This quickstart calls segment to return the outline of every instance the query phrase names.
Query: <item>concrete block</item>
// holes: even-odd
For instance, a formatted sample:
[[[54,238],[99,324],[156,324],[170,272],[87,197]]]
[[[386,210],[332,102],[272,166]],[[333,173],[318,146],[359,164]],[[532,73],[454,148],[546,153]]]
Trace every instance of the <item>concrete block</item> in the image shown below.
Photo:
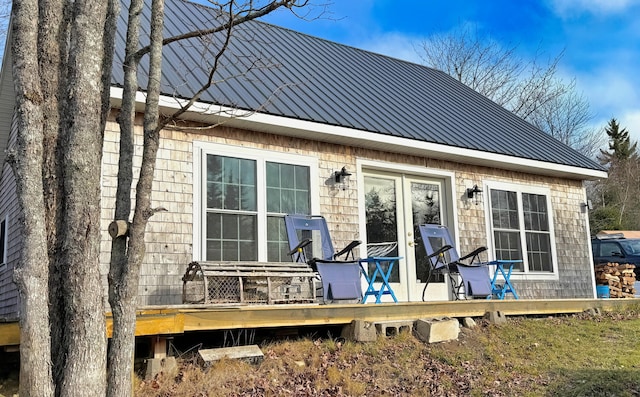
[[[374,324],[370,322],[362,320],[353,320],[351,323],[343,327],[342,331],[341,336],[348,340],[351,340],[359,342],[371,342],[375,341],[377,337],[376,328]]]
[[[470,317],[466,317],[462,319],[462,326],[466,328],[473,328],[476,326],[476,322]]]
[[[217,361],[225,358],[246,360],[255,364],[260,363],[264,357],[263,353],[257,345],[249,345],[247,346],[239,346],[223,348],[207,349],[203,349],[199,350],[199,358],[201,363],[206,366],[211,364],[213,361]]]
[[[590,308],[583,311],[587,314],[593,317],[599,317],[601,314],[600,308]]]
[[[415,324],[417,337],[421,340],[427,343],[433,343],[457,339],[460,331],[460,326],[457,319],[444,318],[442,319],[418,319]]]
[[[379,322],[375,324],[376,329],[378,334],[389,337],[397,335],[401,332],[413,332],[414,320],[400,320],[398,321]]]
[[[490,312],[486,312],[484,318],[488,319],[490,323],[495,324],[501,324],[506,323],[506,317],[502,312],[498,311],[492,311]]]
[[[147,379],[152,379],[161,373],[168,377],[175,377],[178,372],[178,367],[177,362],[175,357],[166,357],[162,358],[155,358],[147,359],[147,365],[145,377]]]

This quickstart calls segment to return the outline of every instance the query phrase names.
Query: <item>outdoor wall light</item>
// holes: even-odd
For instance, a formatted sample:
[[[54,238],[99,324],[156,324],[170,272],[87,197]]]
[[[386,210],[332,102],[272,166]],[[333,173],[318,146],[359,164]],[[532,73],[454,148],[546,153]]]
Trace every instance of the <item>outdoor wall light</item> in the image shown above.
[[[467,199],[473,199],[475,204],[480,204],[482,191],[478,186],[479,185],[475,185],[471,188],[466,188],[466,193]]]
[[[335,171],[333,174],[334,181],[335,185],[340,187],[342,190],[346,190],[348,187],[348,182],[349,178],[352,174],[348,172],[345,165],[340,171]]]

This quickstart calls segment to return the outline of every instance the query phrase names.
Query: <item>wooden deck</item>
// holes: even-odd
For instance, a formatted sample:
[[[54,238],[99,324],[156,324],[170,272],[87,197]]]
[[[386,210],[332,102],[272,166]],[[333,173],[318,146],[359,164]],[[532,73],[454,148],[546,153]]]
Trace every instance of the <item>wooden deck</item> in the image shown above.
[[[426,302],[370,304],[340,304],[330,305],[308,304],[236,306],[200,305],[151,306],[139,308],[137,315],[136,336],[144,336],[178,334],[194,331],[202,331],[247,328],[282,327],[347,324],[356,319],[374,322],[425,318],[448,317],[479,317],[490,311],[500,311],[508,316],[519,315],[530,315],[579,313],[591,308],[597,308],[606,311],[640,303],[640,299],[572,299],[568,300],[476,300],[449,302]],[[19,327],[17,322],[0,323],[0,346],[19,345]],[[107,335],[111,336],[112,326],[111,315],[107,314]]]

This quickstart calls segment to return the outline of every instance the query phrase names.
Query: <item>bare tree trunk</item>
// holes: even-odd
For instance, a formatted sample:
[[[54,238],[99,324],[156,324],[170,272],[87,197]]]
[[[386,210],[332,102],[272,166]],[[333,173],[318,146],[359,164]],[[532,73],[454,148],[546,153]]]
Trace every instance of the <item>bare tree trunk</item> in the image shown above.
[[[39,80],[32,77],[38,76],[37,43],[38,20],[32,17],[38,13],[38,5],[36,0],[15,3],[13,9],[13,40],[11,44],[14,64],[13,76],[16,89],[16,105],[18,134],[16,151],[9,154],[8,159],[12,164],[16,178],[18,199],[23,212],[23,243],[20,262],[16,267],[14,275],[20,295],[20,321],[21,337],[20,360],[20,394],[27,396],[54,396],[54,389],[52,379],[51,364],[49,360],[51,350],[49,334],[48,291],[48,264],[46,232],[43,221],[45,217],[45,207],[42,193],[43,129],[44,119],[42,111],[43,98]]]
[[[105,16],[108,2],[96,1],[70,3],[58,0],[16,0],[14,4],[12,45],[17,103],[17,119],[18,135],[16,152],[9,156],[14,165],[19,201],[24,217],[23,247],[21,262],[17,267],[15,275],[21,299],[21,395],[99,396],[105,394],[106,366],[106,341],[102,289],[99,270],[100,184],[103,133],[108,107],[108,89],[110,81],[113,47],[114,23],[105,33]]]
[[[67,355],[60,391],[60,396],[98,396],[106,394],[106,346],[105,323],[99,267],[100,223],[100,186],[103,136],[102,123],[102,83],[105,50],[104,45],[104,30],[108,3],[98,0],[74,3],[73,7],[69,46],[67,98],[61,121],[66,127],[66,133],[62,140],[65,154],[63,166],[65,199],[63,229],[61,235],[63,249],[60,253],[65,267],[65,281],[63,287],[66,329],[64,340]]]
[[[63,130],[60,121],[60,113],[64,99],[64,88],[66,81],[66,70],[64,66],[67,56],[68,18],[69,6],[54,0],[39,1],[39,38],[38,43],[39,77],[44,99],[42,109],[46,122],[43,127],[44,152],[43,156],[42,177],[44,185],[45,221],[46,226],[49,263],[49,312],[52,319],[64,319],[64,302],[61,289],[65,280],[58,254],[61,250],[61,241],[57,239],[61,225],[64,201],[62,163],[60,153],[60,136]],[[54,385],[61,382],[66,354],[63,340],[65,328],[62,320],[50,323],[51,349],[51,357]]]
[[[135,310],[139,270],[136,274],[135,280],[131,280],[131,271],[127,249],[128,235],[123,235],[113,239],[112,244],[109,275],[109,299],[114,323],[111,344],[108,354],[108,365],[109,369],[107,395],[111,397],[132,395],[131,377],[133,344],[135,339]],[[141,0],[132,0],[129,7],[125,62],[124,69],[125,73],[123,101],[118,120],[120,128],[120,143],[115,212],[115,220],[129,221],[131,210],[131,194],[133,179],[134,133],[135,113],[135,94],[138,88],[137,75],[139,60],[135,55],[139,43],[140,15],[145,2]],[[134,300],[124,299],[135,288]]]

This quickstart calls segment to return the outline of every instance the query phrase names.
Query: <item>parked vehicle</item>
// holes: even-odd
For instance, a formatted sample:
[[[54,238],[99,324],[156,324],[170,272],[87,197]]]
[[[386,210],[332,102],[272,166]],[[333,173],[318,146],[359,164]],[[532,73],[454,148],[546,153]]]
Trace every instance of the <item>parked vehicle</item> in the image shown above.
[[[594,264],[613,262],[622,264],[626,263],[636,265],[636,279],[640,281],[640,238],[625,238],[623,234],[610,234],[608,235],[598,235],[591,240]]]

